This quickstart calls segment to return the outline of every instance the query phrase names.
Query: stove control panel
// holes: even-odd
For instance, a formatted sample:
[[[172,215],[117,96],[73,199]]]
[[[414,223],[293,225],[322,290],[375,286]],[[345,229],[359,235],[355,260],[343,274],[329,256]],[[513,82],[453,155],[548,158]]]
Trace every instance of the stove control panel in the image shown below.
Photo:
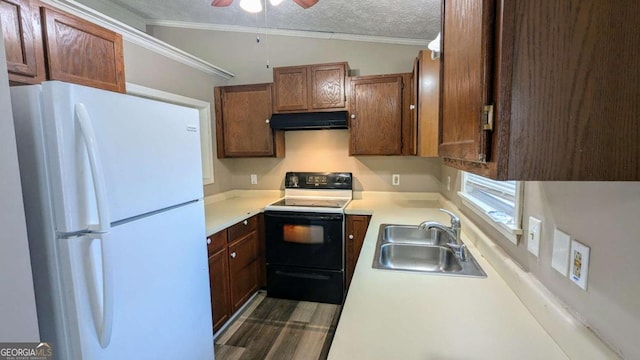
[[[352,190],[352,173],[343,172],[339,173],[327,172],[287,172],[285,178],[285,188],[316,189],[343,189]]]

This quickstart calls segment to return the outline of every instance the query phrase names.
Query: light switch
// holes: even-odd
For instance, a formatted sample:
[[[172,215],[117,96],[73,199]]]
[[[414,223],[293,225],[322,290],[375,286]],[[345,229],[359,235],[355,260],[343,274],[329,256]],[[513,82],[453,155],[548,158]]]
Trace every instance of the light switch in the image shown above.
[[[533,217],[529,217],[528,229],[527,244],[527,248],[530,253],[537,257],[539,256],[540,239],[541,225],[541,221]]]
[[[566,277],[568,273],[569,261],[570,235],[567,234],[557,229],[554,229],[554,236],[552,258],[552,267],[564,276]]]
[[[575,240],[571,241],[570,262],[570,271],[569,276],[572,281],[580,287],[585,290],[587,286],[588,268],[590,248]]]

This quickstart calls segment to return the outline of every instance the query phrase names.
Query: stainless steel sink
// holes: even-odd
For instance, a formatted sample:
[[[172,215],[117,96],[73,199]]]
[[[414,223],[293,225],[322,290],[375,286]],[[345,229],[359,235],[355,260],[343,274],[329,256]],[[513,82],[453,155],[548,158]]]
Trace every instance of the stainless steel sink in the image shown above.
[[[486,275],[469,251],[465,260],[458,257],[447,244],[449,240],[444,232],[437,229],[432,229],[425,231],[413,225],[381,224],[373,262],[373,268],[380,269],[420,272],[428,274],[477,277],[486,277]]]
[[[410,225],[389,225],[385,224],[381,229],[384,242],[392,243],[393,242],[408,243],[430,245],[445,245],[447,242],[446,234],[439,229],[433,228],[426,231],[418,228],[418,226]]]
[[[430,246],[407,244],[391,243],[381,244],[379,263],[386,268],[391,269],[408,269],[416,271],[439,272],[458,272],[462,270],[460,263],[451,249],[441,246]]]

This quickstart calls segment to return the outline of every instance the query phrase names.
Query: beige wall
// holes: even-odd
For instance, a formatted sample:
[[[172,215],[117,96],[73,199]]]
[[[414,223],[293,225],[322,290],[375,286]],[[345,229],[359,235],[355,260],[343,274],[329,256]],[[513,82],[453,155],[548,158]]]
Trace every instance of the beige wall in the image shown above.
[[[603,339],[607,342],[626,359],[640,359],[640,344],[637,340],[640,329],[640,264],[638,257],[640,250],[640,182],[525,182],[523,226],[526,230],[529,215],[542,220],[540,255],[539,259],[528,253],[526,239],[522,239],[517,246],[500,237],[496,232],[485,229],[522,267],[533,274]],[[587,292],[581,289],[550,267],[553,239],[553,231],[555,227],[571,235],[575,239],[590,247],[590,259]],[[460,187],[460,179],[457,170],[443,165],[442,172],[442,183],[446,185],[447,176],[451,176],[453,187],[449,192],[443,184],[442,193],[463,209],[455,193]],[[462,210],[466,214],[475,219],[469,212]]]
[[[236,74],[229,84],[241,84],[267,82],[272,82],[272,68],[266,69],[267,52],[271,66],[283,66],[341,61],[348,61],[353,72],[361,75],[409,72],[421,47],[350,41],[327,40],[281,36],[261,36],[261,43],[256,43],[256,34],[181,29],[164,27],[151,27],[150,32],[158,38]],[[282,189],[285,171],[350,171],[354,173],[356,190],[383,191],[439,191],[440,160],[434,159],[423,159],[412,157],[348,157],[348,130],[324,130],[319,131],[286,131],[286,157],[282,159],[226,159],[216,162],[216,182],[219,166],[226,166],[231,173],[231,181],[233,189]],[[391,186],[391,175],[396,173],[401,175],[400,186]],[[258,185],[250,185],[250,174],[257,174]]]
[[[353,190],[385,191],[439,191],[440,160],[411,157],[387,156],[367,157],[363,156],[353,157],[348,156],[348,130],[313,130],[309,131],[289,131],[285,133],[287,150],[285,159],[236,159],[232,179],[235,188],[242,189],[283,189],[283,176],[286,171],[340,171],[353,172],[355,180]],[[391,174],[400,174],[400,186],[391,186]],[[258,174],[258,185],[250,185],[250,174]]]
[[[126,81],[132,83],[179,95],[188,97],[211,103],[211,120],[216,118],[213,103],[213,86],[226,85],[227,80],[216,76],[210,75],[131,43],[125,41],[124,49]],[[232,190],[230,163],[219,161],[214,155],[214,184],[204,186],[205,195]],[[215,150],[215,122],[212,120],[213,144]]]

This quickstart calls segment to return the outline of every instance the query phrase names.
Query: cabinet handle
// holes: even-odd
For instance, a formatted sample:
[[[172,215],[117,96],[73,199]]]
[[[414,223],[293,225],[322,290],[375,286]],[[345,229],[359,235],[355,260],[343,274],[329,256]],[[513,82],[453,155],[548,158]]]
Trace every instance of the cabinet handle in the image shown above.
[[[356,115],[355,114],[351,114],[351,119],[355,119],[356,117]]]
[[[352,239],[353,241],[354,237],[353,235],[349,235],[348,237],[351,241]]]
[[[211,244],[211,239],[209,238],[207,238],[207,244]]]
[[[415,105],[411,104],[409,108],[411,109],[409,110],[413,110],[417,107]]]
[[[246,221],[245,219],[243,222],[243,225],[247,225],[248,223],[247,219]]]
[[[230,254],[231,258],[235,259],[237,256],[236,252],[233,252]]]
[[[266,124],[269,124],[270,122],[269,118],[268,120],[267,118],[265,121]]]

